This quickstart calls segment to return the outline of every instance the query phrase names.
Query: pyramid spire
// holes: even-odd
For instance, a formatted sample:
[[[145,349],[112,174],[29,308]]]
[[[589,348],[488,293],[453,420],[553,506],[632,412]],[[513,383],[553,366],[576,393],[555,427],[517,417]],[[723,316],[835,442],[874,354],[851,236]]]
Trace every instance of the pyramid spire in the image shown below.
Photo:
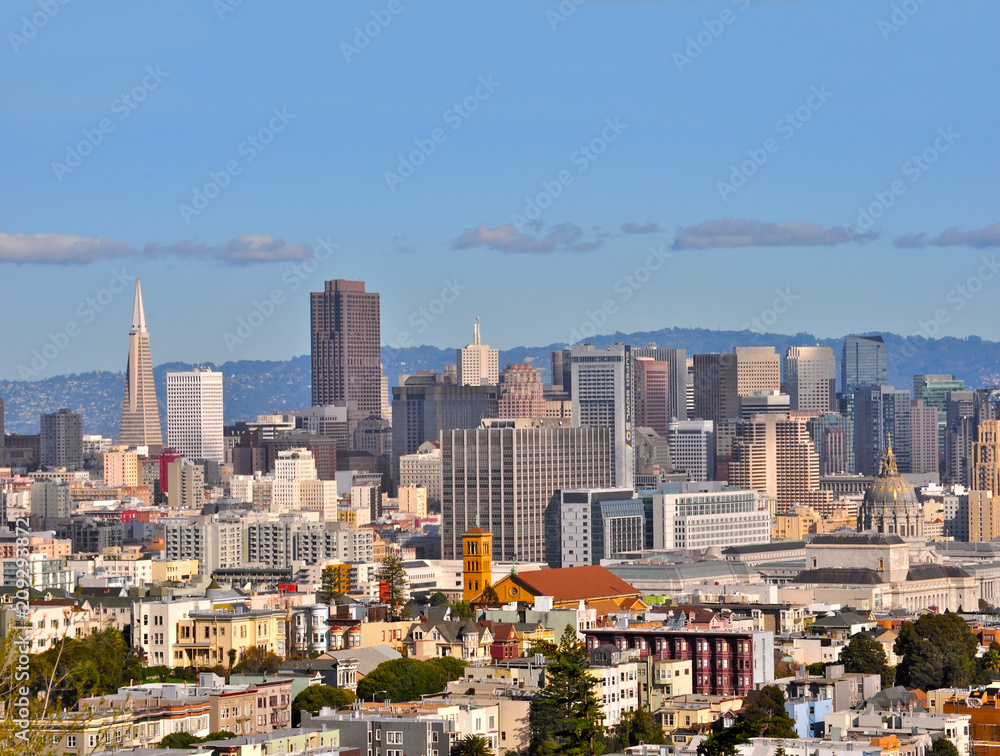
[[[129,334],[129,348],[123,396],[119,443],[130,446],[145,446],[160,447],[162,443],[162,434],[157,403],[151,356],[140,283],[137,279],[131,327]]]
[[[143,333],[147,332],[141,288],[140,279],[136,279],[135,294],[131,327],[130,334]]]

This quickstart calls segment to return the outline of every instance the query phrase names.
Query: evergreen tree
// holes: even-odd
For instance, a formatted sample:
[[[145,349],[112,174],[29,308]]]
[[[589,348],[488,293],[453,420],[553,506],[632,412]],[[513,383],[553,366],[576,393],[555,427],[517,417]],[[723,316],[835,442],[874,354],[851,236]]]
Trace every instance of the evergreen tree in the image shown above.
[[[602,707],[596,696],[597,681],[587,673],[588,659],[586,649],[577,642],[575,627],[567,626],[554,653],[545,668],[545,685],[539,695],[531,704],[529,710],[529,725],[531,736],[528,756],[597,756],[601,752],[599,740],[603,729],[598,723],[603,717]]]
[[[903,658],[897,669],[897,682],[907,687],[927,690],[945,687],[965,687],[978,681],[989,682],[990,676],[981,660],[977,660],[978,641],[964,620],[958,614],[946,613],[942,614],[925,614],[914,623],[903,623],[894,647],[895,653]]]
[[[408,582],[402,559],[398,554],[387,554],[380,567],[377,574],[377,580],[381,583],[386,583],[388,587],[388,599],[389,617],[393,620],[400,619],[401,610],[405,603],[406,593]]]
[[[333,603],[335,597],[338,593],[337,587],[338,583],[338,575],[336,567],[331,564],[323,568],[321,575],[321,588],[317,595],[317,599],[320,603],[324,603],[328,604]]]
[[[844,665],[845,671],[851,673],[877,674],[881,675],[881,683],[883,688],[892,687],[895,677],[895,669],[888,665],[886,656],[882,645],[863,633],[859,633],[851,638],[850,643],[841,651],[840,663]]]

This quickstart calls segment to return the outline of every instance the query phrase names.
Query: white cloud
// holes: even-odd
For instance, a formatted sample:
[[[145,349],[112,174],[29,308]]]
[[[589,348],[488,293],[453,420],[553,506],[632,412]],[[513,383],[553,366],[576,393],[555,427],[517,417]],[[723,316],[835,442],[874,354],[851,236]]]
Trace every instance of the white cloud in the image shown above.
[[[0,234],[0,263],[29,264],[84,264],[97,260],[136,256],[177,256],[219,260],[232,264],[246,264],[305,260],[313,254],[311,248],[305,244],[288,244],[283,240],[264,235],[240,235],[218,246],[181,240],[171,244],[149,243],[140,250],[131,245],[111,238],[93,237],[86,238],[65,234]]]
[[[553,253],[559,251],[589,251],[597,248],[603,244],[606,234],[596,231],[588,234],[581,228],[575,225],[566,223],[555,226],[546,234],[538,236],[523,232],[513,225],[508,224],[490,228],[484,223],[477,227],[464,230],[451,246],[456,249],[464,249],[483,247],[506,253]]]
[[[673,245],[673,250],[723,248],[802,246],[832,246],[854,241],[867,241],[877,238],[877,233],[853,234],[844,228],[823,226],[804,221],[770,222],[744,219],[724,218],[682,228],[677,231]]]

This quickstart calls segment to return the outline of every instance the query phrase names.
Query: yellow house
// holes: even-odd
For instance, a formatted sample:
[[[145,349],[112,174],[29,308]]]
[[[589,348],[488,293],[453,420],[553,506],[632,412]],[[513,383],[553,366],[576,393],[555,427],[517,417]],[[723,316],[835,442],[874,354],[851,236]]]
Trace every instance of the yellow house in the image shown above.
[[[360,647],[366,648],[381,645],[387,645],[402,654],[405,648],[404,641],[415,621],[411,620],[394,621],[372,622],[365,621],[360,624]]]
[[[217,664],[229,664],[230,659],[229,650],[235,650],[237,662],[247,649],[253,646],[264,648],[281,656],[286,655],[286,631],[287,617],[284,610],[276,609],[251,610],[246,605],[238,604],[213,610],[191,612],[188,619],[177,622],[177,641],[174,646],[174,666],[213,666]]]
[[[187,560],[153,561],[151,566],[152,572],[152,581],[157,582],[188,582],[195,576],[199,574],[199,562],[195,559]]]

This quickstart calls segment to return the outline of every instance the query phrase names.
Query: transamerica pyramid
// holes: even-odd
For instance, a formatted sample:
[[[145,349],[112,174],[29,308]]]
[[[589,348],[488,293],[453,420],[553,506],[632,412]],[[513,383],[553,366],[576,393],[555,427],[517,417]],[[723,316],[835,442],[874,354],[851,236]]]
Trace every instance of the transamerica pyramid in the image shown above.
[[[119,440],[120,445],[156,447],[155,453],[162,447],[163,441],[155,389],[148,334],[144,311],[140,281],[137,279],[131,327],[129,334],[129,352],[126,373]]]

